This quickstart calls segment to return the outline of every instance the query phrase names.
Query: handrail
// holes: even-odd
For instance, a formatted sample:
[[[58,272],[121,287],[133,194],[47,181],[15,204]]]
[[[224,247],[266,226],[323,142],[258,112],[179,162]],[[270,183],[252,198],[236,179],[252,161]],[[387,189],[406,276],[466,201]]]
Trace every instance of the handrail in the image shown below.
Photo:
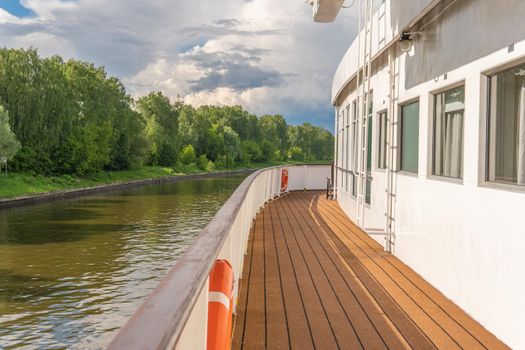
[[[242,220],[250,224],[244,230],[249,230],[249,226],[256,213],[264,203],[280,193],[280,178],[276,179],[278,172],[274,170],[286,167],[293,168],[304,167],[304,182],[301,189],[306,189],[306,173],[307,167],[325,166],[328,171],[330,165],[320,164],[310,165],[299,165],[281,166],[257,170],[246,178],[217,213],[210,223],[206,226],[180,259],[127,323],[121,329],[108,348],[112,350],[138,350],[174,348],[178,343],[198,300],[204,292],[203,288],[207,286],[208,276],[227,239],[231,239],[230,234],[239,217],[241,208],[248,210],[249,218],[244,214]],[[262,174],[266,174],[265,178],[264,189],[253,185]],[[266,192],[257,200],[257,196],[262,191]],[[322,176],[320,190],[324,187]],[[241,242],[242,247],[246,247],[246,242]],[[262,199],[262,203],[254,203],[254,197],[256,202]],[[247,203],[247,198],[252,200]]]

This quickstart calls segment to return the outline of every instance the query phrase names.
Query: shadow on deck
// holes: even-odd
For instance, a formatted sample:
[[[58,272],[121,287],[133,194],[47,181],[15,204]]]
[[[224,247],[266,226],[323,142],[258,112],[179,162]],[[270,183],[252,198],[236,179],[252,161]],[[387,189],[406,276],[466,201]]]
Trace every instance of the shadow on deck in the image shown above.
[[[233,337],[233,349],[400,349],[508,349],[505,345],[393,255],[384,252],[381,246],[353,224],[334,201],[329,201],[319,192],[293,192],[269,204],[256,218],[250,237],[248,255],[245,260],[236,321]]]

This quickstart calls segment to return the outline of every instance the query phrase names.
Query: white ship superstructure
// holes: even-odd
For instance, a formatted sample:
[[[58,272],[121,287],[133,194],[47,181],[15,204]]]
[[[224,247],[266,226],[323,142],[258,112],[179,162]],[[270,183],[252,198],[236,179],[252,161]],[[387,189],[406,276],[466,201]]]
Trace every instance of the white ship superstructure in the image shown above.
[[[480,0],[464,1],[375,1],[356,1],[353,6],[360,6],[361,31],[341,61],[333,81],[332,102],[336,110],[335,197],[347,215],[394,254],[420,274],[482,324],[513,348],[525,348],[525,297],[525,254],[523,217],[525,213],[525,2]],[[330,8],[331,0],[314,1],[314,19],[321,22],[333,19],[336,13],[317,12],[317,8]]]

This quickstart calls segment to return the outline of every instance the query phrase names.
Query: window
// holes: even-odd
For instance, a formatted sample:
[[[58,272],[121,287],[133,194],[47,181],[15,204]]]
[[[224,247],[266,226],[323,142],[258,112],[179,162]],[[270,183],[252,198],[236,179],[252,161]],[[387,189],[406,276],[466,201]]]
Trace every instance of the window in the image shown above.
[[[378,169],[386,169],[387,165],[387,111],[379,113],[378,117],[379,127],[379,132],[378,136],[379,140],[378,151]]]
[[[418,159],[419,151],[418,153],[419,133],[419,101],[401,106],[401,148],[400,152],[401,160],[401,170],[404,171],[418,174]]]
[[[368,118],[367,131],[367,168],[366,175],[367,173],[366,182],[366,188],[365,201],[367,204],[371,204],[371,182],[372,154],[373,144],[372,140],[373,118],[373,96],[370,92],[368,107],[367,111],[368,115],[366,117]]]
[[[354,173],[354,171],[357,172],[359,168],[358,165],[358,154],[359,146],[358,142],[359,138],[358,117],[357,105],[357,101],[353,101],[352,106],[353,113],[352,114],[352,160],[351,164],[353,172],[352,173],[352,196],[356,197],[357,193],[357,178]]]
[[[465,102],[464,86],[451,89],[435,96],[434,117],[433,163],[433,175],[455,178],[463,178],[463,126]]]
[[[336,187],[343,189],[343,177],[338,175],[341,173],[342,175],[341,169],[343,166],[343,147],[344,143],[342,129],[341,125],[343,124],[343,112],[341,109],[337,115],[337,131],[336,129],[337,137],[337,161],[336,165],[337,179]]]
[[[489,142],[488,169],[487,179],[491,181],[525,185],[525,64],[514,68],[506,70],[490,77],[489,83],[490,87],[490,115],[488,129]]]
[[[351,113],[350,106],[349,104],[346,108],[346,117],[347,115],[345,127],[346,138],[347,142],[346,141],[345,151],[346,169],[347,171],[345,175],[347,183],[346,190],[348,192],[352,185],[352,180],[350,174],[351,167],[350,140],[350,117]]]
[[[343,139],[342,160],[342,169],[344,170],[342,174],[343,183],[343,187],[346,192],[348,191],[348,183],[346,173],[347,168],[348,170],[347,158],[346,153],[347,155],[348,145],[348,139],[346,131],[346,127],[348,116],[347,112],[346,114],[346,109],[344,109],[342,113],[343,114],[342,123],[342,128],[341,128]]]
[[[337,136],[337,148],[338,154],[337,163],[337,167],[341,168],[342,166],[342,151],[343,145],[342,134],[340,124],[341,126],[342,121],[341,120],[342,114],[341,112],[338,116]]]

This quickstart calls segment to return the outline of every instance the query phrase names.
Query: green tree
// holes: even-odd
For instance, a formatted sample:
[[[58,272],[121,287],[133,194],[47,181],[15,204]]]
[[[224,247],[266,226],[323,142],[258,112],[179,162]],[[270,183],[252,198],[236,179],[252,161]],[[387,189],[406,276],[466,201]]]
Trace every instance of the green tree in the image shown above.
[[[278,149],[284,154],[288,148],[288,126],[284,118],[280,115],[264,115],[259,119],[260,137],[261,141],[266,140],[270,142]]]
[[[334,139],[332,134],[326,130],[308,123],[301,124],[303,125],[289,127],[288,132],[288,137],[290,141],[290,145],[301,148],[303,152],[305,160],[331,160],[333,156],[333,149]]]
[[[275,145],[271,142],[268,140],[263,140],[260,145],[262,155],[261,157],[261,161],[265,162],[272,161],[274,156],[277,149]]]
[[[256,141],[250,140],[245,140],[247,141],[242,141],[241,146],[241,162],[244,164],[250,164],[253,162],[257,162],[262,161],[262,154],[261,150],[259,146]]]
[[[139,111],[146,122],[146,133],[151,143],[150,154],[150,164],[158,164],[166,166],[174,165],[177,160],[177,155],[180,143],[178,138],[180,105],[172,104],[169,98],[165,96],[160,92],[154,92],[139,99],[136,104]]]
[[[233,166],[235,162],[239,157],[241,152],[241,142],[239,137],[237,133],[230,127],[226,126],[226,127],[222,128],[222,134],[224,141],[224,153],[226,160],[228,166]]]
[[[12,131],[9,122],[9,116],[7,112],[1,105],[0,108],[0,158],[5,165],[7,173],[7,162],[14,157],[21,147],[21,145],[16,138],[15,134]]]
[[[194,163],[195,163],[196,159],[196,156],[195,151],[192,145],[187,145],[182,148],[179,158],[181,163],[187,165]]]
[[[297,161],[303,161],[304,159],[304,154],[303,150],[299,147],[298,146],[294,146],[290,148],[288,152],[288,157],[290,160]]]
[[[197,159],[196,164],[198,168],[204,171],[207,171],[209,166],[209,161],[205,155],[200,155]]]
[[[288,126],[282,115],[265,115],[259,118],[239,106],[202,106],[198,108],[172,101],[160,92],[153,92],[135,101],[127,93],[122,83],[116,78],[109,76],[103,67],[98,67],[90,63],[77,60],[64,60],[57,56],[42,59],[34,49],[25,50],[0,49],[0,102],[9,112],[8,125],[22,146],[10,161],[11,168],[20,171],[30,171],[42,174],[83,174],[104,170],[121,170],[139,167],[145,164],[172,166],[178,161],[188,162],[187,158],[181,160],[178,156],[187,155],[188,149],[181,151],[181,145],[191,146],[193,150],[192,162],[199,156],[199,164],[209,159],[209,168],[214,164],[229,167],[239,163],[261,162],[287,159],[290,154],[294,158],[313,160],[330,160],[333,152],[333,135],[327,131],[307,123],[297,126]]]
[[[242,141],[249,140],[253,140],[258,139],[259,135],[258,130],[258,117],[245,111],[241,106],[225,106],[227,107],[217,108],[218,112],[217,114],[222,120],[224,124],[230,127],[237,133],[239,137]]]

